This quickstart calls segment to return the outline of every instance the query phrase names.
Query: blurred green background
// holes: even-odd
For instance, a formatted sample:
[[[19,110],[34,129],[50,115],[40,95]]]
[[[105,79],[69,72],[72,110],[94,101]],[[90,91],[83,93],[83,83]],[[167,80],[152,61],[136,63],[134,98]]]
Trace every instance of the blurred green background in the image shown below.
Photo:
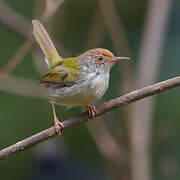
[[[141,110],[136,117],[147,117],[148,125],[136,126],[131,105],[113,111],[104,116],[99,120],[86,123],[64,132],[62,137],[52,139],[0,162],[0,178],[5,180],[16,179],[129,179],[137,180],[139,176],[145,180],[164,180],[169,179],[173,180],[180,179],[180,127],[180,113],[179,108],[180,100],[179,87],[156,96],[151,102],[149,114]],[[105,95],[100,102],[107,101],[139,87],[156,82],[178,76],[180,72],[180,48],[180,1],[176,0],[165,1],[157,0],[131,0],[65,0],[62,4],[50,18],[45,18],[45,26],[56,45],[59,52],[62,57],[76,56],[88,49],[99,47],[107,48],[118,55],[131,57],[132,61],[130,64],[115,65],[112,70],[109,88]],[[28,137],[53,125],[53,118],[50,103],[42,97],[38,82],[45,69],[44,59],[39,47],[36,42],[7,77],[0,79],[0,150]],[[45,1],[41,0],[8,0],[4,1],[0,0],[0,68],[4,67],[26,40],[32,30],[31,19],[39,19],[44,10],[53,3],[58,3],[58,0],[54,0],[46,6]],[[151,60],[144,65],[149,66],[147,74],[154,72],[151,66],[154,62],[156,68],[154,77],[148,81],[142,79],[143,65],[143,51],[153,50],[146,55]],[[61,107],[56,107],[58,115],[63,121],[82,112],[79,108],[68,109]],[[141,145],[145,153],[137,154],[135,162],[140,160],[144,163],[138,162],[136,168],[133,164],[133,154]],[[155,38],[154,47],[160,47],[154,50],[148,43]],[[139,147],[138,143],[138,137],[143,139]],[[143,170],[138,172],[138,167]],[[9,13],[16,12],[16,14]]]

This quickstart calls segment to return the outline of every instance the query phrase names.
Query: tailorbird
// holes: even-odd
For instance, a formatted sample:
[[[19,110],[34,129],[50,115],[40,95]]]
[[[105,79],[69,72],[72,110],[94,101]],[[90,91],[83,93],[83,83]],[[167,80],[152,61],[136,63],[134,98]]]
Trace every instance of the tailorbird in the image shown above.
[[[61,133],[60,125],[63,129],[64,128],[62,123],[57,118],[54,105],[68,106],[72,107],[77,106],[82,106],[86,107],[90,115],[95,116],[96,110],[94,106],[90,104],[100,99],[104,94],[108,87],[109,83],[109,75],[111,67],[117,62],[122,61],[127,61],[130,59],[127,57],[115,57],[112,52],[106,49],[100,48],[91,49],[80,55],[76,57],[62,59],[59,55],[53,43],[45,29],[41,23],[37,19],[32,21],[34,27],[33,30],[36,39],[45,55],[45,60],[47,64],[48,70],[46,74],[41,78],[40,83],[42,85],[46,88],[48,96],[52,105],[55,126],[57,133]]]

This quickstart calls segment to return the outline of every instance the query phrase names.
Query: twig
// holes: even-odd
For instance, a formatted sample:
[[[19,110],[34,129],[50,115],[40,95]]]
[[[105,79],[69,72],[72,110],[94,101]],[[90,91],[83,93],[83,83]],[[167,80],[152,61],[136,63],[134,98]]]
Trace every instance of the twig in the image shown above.
[[[14,55],[2,69],[1,68],[0,75],[0,81],[3,78],[15,68],[20,62],[27,52],[32,46],[34,40],[31,37],[31,41],[30,39],[25,41],[21,46],[16,52]]]
[[[93,122],[87,124],[87,127],[89,132],[93,139],[96,144],[97,148],[102,155],[103,155],[106,160],[106,162],[107,172],[116,179],[120,179],[122,180],[127,179],[127,174],[129,174],[126,167],[127,167],[127,160],[125,152],[127,152],[118,140],[113,135],[115,129],[113,128],[113,134],[108,127],[107,126],[106,121],[102,121],[108,117],[101,116],[98,121],[91,121]],[[95,11],[91,26],[89,27],[87,45],[86,43],[85,49],[89,49],[93,47],[99,47],[102,42],[105,32],[105,24],[104,24],[102,19],[103,17],[100,13],[99,9],[98,7]],[[115,132],[119,133],[119,129]],[[113,120],[113,118],[111,115],[111,119]]]
[[[89,28],[89,30],[87,36],[87,42],[85,48],[86,50],[89,49],[96,47],[101,47],[102,41],[105,31],[104,25],[102,21],[102,17],[100,13],[99,14],[99,10],[98,7],[95,11],[95,12],[93,16],[92,22]]]
[[[100,153],[104,156],[107,162],[107,164],[108,172],[112,175],[110,176],[114,176],[114,179],[122,179],[120,180],[128,179],[128,176],[129,172],[127,169],[128,160],[127,155],[127,151],[126,151],[124,146],[122,146],[112,134],[109,129],[107,125],[103,120],[103,116],[101,116],[96,120],[98,121],[91,121],[93,122],[87,124],[88,129],[96,144]],[[107,118],[107,117],[108,116],[104,117]]]
[[[135,88],[139,89],[139,88],[153,84],[156,80],[159,74],[160,58],[164,40],[168,24],[168,20],[172,2],[171,0],[167,0],[163,1],[163,5],[160,1],[152,0],[148,2],[149,4],[145,25],[143,38],[140,51],[138,69],[137,67],[136,83]],[[151,139],[152,127],[154,98],[150,99],[146,99],[135,104],[131,108],[130,117],[131,115],[129,126],[130,138],[131,160],[130,164],[131,168],[132,180],[137,180],[141,179],[146,180],[151,180],[151,151],[150,153],[151,147]],[[158,10],[161,8],[161,11]]]
[[[123,56],[128,56],[132,58],[132,53],[129,46],[127,35],[124,28],[123,24],[120,17],[119,17],[116,9],[113,0],[98,0],[97,3],[98,1],[99,8],[105,24],[112,40],[113,46],[115,50],[116,55],[121,55],[121,57],[123,52]],[[124,63],[124,64],[119,65],[122,78],[121,77],[122,82],[123,92],[126,92],[132,89],[132,76],[132,65],[127,63],[128,64]]]
[[[8,62],[4,67],[4,68],[1,69],[0,74],[0,80],[6,76],[8,74],[17,66],[28,51],[32,47],[34,40],[34,39],[31,32],[29,35],[29,37],[23,44],[16,52],[14,55]],[[47,22],[52,15],[56,12],[58,8],[64,1],[65,0],[54,0],[52,1],[46,0],[46,6],[43,13],[40,19],[42,19],[42,22]],[[50,10],[48,12],[48,8],[47,6],[50,6]],[[52,6],[49,5],[52,4]],[[56,3],[56,7],[55,5]]]
[[[116,51],[116,53],[120,53],[118,52],[120,51],[129,56],[131,56],[131,52],[129,46],[127,36],[125,31],[121,20],[117,13],[114,3],[112,0],[98,0],[98,3],[101,14],[103,17],[104,22],[107,27],[108,30],[112,39],[113,45]]]
[[[5,2],[1,0],[0,3],[0,21],[4,23],[4,24],[8,26],[13,30],[19,33],[24,36],[24,37],[28,39],[31,32],[31,25],[26,18],[19,13],[14,10],[10,7]]]
[[[122,96],[104,103],[96,107],[97,112],[95,116],[96,117],[97,117],[106,113],[113,110],[114,109],[119,108],[128,104],[134,102],[143,98],[157,94],[167,90],[175,87],[180,86],[180,76],[173,78],[147,87],[134,91]],[[50,128],[36,134],[13,145],[10,146],[0,151],[0,160],[5,159],[15,154],[31,147],[41,142],[58,135],[56,131],[54,126]],[[92,119],[92,116],[89,116],[87,111],[86,111],[73,118],[71,118],[62,122],[64,129],[60,129],[63,131],[63,130],[67,130],[87,121]]]
[[[63,4],[64,0],[46,0],[46,6],[43,13],[41,17],[41,21],[45,22],[52,17],[61,5]]]
[[[16,76],[12,75],[7,75],[6,78],[1,80],[0,90],[3,91],[10,93],[11,93],[22,96],[37,98],[44,98],[46,97],[44,92],[41,86],[39,86],[36,80],[29,79]]]

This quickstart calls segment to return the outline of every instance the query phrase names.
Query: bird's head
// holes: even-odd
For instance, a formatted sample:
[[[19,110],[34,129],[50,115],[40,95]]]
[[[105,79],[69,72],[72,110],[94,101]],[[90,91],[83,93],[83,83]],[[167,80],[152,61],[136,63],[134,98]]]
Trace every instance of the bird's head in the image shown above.
[[[92,70],[98,69],[104,71],[108,71],[109,73],[110,68],[117,62],[124,61],[128,61],[131,59],[127,57],[120,57],[114,56],[114,54],[108,50],[107,49],[97,48],[95,49],[91,49],[80,55],[79,58],[80,62],[84,67],[85,68]]]

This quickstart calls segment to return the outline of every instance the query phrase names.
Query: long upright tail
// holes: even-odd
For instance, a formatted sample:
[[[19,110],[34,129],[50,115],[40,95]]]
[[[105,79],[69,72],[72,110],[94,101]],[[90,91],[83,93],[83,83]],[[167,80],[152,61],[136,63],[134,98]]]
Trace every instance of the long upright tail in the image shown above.
[[[33,32],[35,36],[36,39],[45,55],[46,62],[48,67],[50,68],[51,67],[55,64],[57,63],[57,61],[61,59],[61,58],[58,53],[54,45],[47,32],[43,26],[40,21],[36,20],[32,20],[32,22],[34,29],[33,27]]]

